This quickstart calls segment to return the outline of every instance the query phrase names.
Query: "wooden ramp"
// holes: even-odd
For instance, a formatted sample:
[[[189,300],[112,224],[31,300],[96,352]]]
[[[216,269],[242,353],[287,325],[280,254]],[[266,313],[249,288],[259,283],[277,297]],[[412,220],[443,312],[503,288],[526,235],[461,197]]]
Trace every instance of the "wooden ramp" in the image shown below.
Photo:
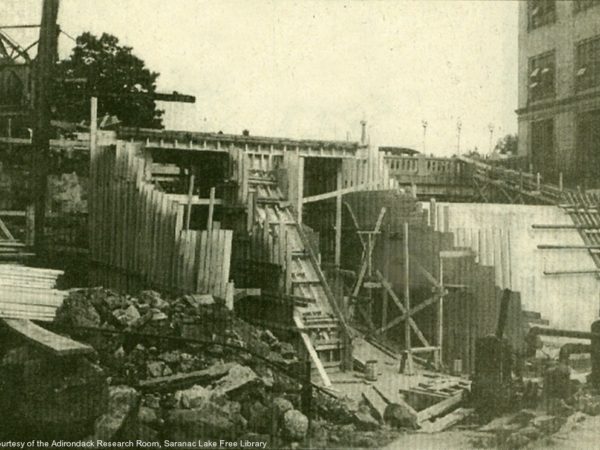
[[[255,195],[256,204],[253,215],[261,230],[273,237],[285,236],[287,256],[284,260],[286,276],[285,290],[294,297],[306,299],[305,306],[295,306],[295,325],[302,330],[303,341],[324,386],[330,386],[329,373],[338,371],[347,348],[344,335],[346,325],[332,292],[320,268],[315,250],[312,245],[306,229],[296,221],[294,215],[277,186],[276,178],[271,171],[251,170],[249,180],[251,195]]]

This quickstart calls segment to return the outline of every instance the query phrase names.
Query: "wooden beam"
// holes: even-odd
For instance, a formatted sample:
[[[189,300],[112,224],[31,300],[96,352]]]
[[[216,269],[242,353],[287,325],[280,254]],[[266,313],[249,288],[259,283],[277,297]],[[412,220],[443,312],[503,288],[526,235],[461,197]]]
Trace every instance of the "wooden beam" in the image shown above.
[[[41,327],[28,320],[22,319],[3,319],[3,323],[13,332],[25,339],[30,343],[44,351],[46,351],[60,357],[89,354],[94,353],[94,349],[90,346],[56,334]]]
[[[440,290],[442,290],[443,289],[439,282],[435,278],[434,276],[417,261],[415,259],[414,264],[417,270],[427,278],[431,283],[432,284]]]
[[[1,230],[4,234],[6,239],[7,239],[10,241],[15,241],[15,239],[13,235],[11,234],[9,230],[1,219],[0,220],[0,232]]]
[[[363,183],[363,184],[341,189],[337,189],[334,191],[303,198],[302,202],[303,204],[326,200],[338,197],[338,196],[354,192],[367,190],[370,187],[374,185],[374,183]]]
[[[412,356],[411,331],[411,323],[412,319],[410,313],[411,308],[410,303],[410,272],[409,239],[409,227],[407,221],[404,224],[404,240],[403,244],[404,256],[404,300],[405,314],[407,315],[407,319],[405,323],[405,346],[406,356],[404,368],[404,373],[407,375],[412,375],[414,371]]]
[[[431,406],[430,407],[418,412],[417,417],[419,423],[423,422],[430,419],[430,418],[438,416],[461,402],[463,398],[463,393],[461,392],[457,394]]]
[[[474,256],[474,251],[470,249],[466,250],[454,250],[440,251],[439,255],[441,259],[442,258],[454,258],[469,257]]]
[[[331,387],[331,382],[325,369],[309,337],[306,333],[304,325],[301,320],[297,313],[295,313],[293,319],[296,326],[299,329],[301,338],[308,353],[311,359],[321,378],[325,387]]]
[[[427,307],[436,303],[441,299],[441,295],[436,295],[424,301],[415,307],[411,309],[411,316],[419,312]],[[400,323],[405,320],[406,320],[407,316],[404,312],[403,314],[395,318],[391,321],[389,323],[383,324],[384,325],[375,332],[382,333],[386,331]],[[388,292],[386,288],[385,292]]]
[[[342,227],[342,195],[340,194],[336,196],[336,211],[335,234],[335,263],[336,267],[340,267],[341,261],[341,249]],[[336,175],[336,190],[340,191],[342,187],[342,166],[341,161],[338,164]]]
[[[383,286],[388,292],[391,298],[401,311],[402,313],[406,313],[405,307],[402,303],[398,298],[392,288],[389,282],[385,280],[379,271],[377,271],[376,274],[380,279]],[[427,340],[420,330],[417,325],[412,318],[409,318],[408,322],[417,336],[424,346],[431,346]]]
[[[600,269],[593,269],[589,270],[584,270],[562,271],[544,271],[543,274],[549,276],[571,275],[593,274],[600,274]]]
[[[370,246],[370,248],[365,248],[362,264],[357,281],[353,290],[352,297],[356,297],[362,286],[362,283],[368,267],[370,260],[372,257],[373,247],[375,246]],[[374,228],[373,233],[378,233],[382,223],[384,216],[386,212],[386,208],[382,207]]]
[[[190,228],[191,217],[192,209],[193,195],[195,179],[195,175],[191,172],[189,179],[188,197],[187,202],[186,221],[185,230],[189,230]]]
[[[354,225],[356,229],[357,235],[358,236],[363,248],[363,253],[364,253],[366,246],[363,235],[358,231],[360,231],[360,227],[358,223],[358,221],[351,207],[348,202],[344,202],[342,203],[346,206]]]
[[[168,199],[175,202],[179,203],[183,205],[187,205],[189,200],[189,194],[166,194]],[[194,206],[209,206],[211,201],[210,198],[201,198],[197,195],[193,195],[191,203]],[[213,202],[213,206],[219,206],[223,205],[223,199],[215,198]]]
[[[545,244],[541,244],[537,246],[538,249],[549,250],[586,250],[584,249],[591,250],[600,250],[600,245],[571,245]]]
[[[212,233],[213,223],[214,208],[215,202],[215,187],[211,187],[210,191],[209,208],[207,222],[207,229],[210,235],[211,231]]]

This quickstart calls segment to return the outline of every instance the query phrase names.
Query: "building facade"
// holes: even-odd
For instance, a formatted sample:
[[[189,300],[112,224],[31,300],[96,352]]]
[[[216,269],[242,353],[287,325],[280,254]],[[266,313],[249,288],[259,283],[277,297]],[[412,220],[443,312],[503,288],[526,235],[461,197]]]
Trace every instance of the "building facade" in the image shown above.
[[[565,184],[590,188],[600,188],[600,0],[595,0],[527,0],[519,3],[519,77],[518,82],[519,154],[528,156],[530,163],[536,172],[540,172],[546,181],[556,183],[562,172]]]

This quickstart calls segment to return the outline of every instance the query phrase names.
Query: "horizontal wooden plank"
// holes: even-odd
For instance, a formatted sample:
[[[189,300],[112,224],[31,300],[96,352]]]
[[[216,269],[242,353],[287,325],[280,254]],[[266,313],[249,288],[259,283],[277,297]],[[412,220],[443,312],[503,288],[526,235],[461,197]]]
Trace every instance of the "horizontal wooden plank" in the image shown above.
[[[94,349],[90,346],[59,335],[45,329],[35,324],[28,320],[20,319],[4,319],[3,322],[11,331],[26,339],[27,341],[41,349],[61,357],[94,353]]]

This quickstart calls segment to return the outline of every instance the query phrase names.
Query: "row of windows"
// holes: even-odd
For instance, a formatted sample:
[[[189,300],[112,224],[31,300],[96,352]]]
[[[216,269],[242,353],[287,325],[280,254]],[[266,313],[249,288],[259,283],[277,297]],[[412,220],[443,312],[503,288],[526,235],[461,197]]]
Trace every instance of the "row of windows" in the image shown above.
[[[528,5],[528,29],[531,30],[556,21],[556,0],[529,0]],[[600,0],[573,0],[573,12],[576,13],[586,10],[594,6],[600,5]]]
[[[580,92],[592,88],[600,86],[600,36],[582,41],[576,44],[575,65],[575,91]],[[555,96],[555,51],[553,50],[530,58],[529,63],[529,101],[536,101]]]

